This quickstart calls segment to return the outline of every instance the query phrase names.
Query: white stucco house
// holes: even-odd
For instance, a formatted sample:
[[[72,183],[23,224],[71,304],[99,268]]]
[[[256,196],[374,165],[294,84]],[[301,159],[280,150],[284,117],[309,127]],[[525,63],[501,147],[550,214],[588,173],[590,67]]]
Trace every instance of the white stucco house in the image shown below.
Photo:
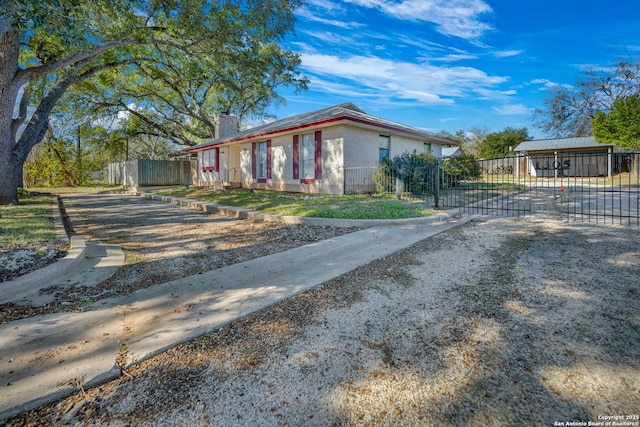
[[[345,194],[345,167],[376,164],[383,158],[388,158],[408,152],[429,152],[441,158],[443,148],[457,146],[457,141],[441,137],[417,128],[404,125],[367,114],[351,102],[334,106],[287,118],[239,132],[233,132],[237,126],[236,118],[224,115],[220,117],[220,136],[213,140],[184,150],[184,154],[197,155],[199,171],[193,185],[213,188],[234,187],[308,193]]]

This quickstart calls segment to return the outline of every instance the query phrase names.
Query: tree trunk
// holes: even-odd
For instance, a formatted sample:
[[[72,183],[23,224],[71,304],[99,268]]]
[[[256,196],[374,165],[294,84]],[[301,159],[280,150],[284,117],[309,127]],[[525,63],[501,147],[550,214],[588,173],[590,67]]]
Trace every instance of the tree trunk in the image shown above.
[[[16,139],[18,129],[17,125],[20,120],[12,119],[20,87],[19,83],[15,77],[18,71],[19,37],[17,32],[10,30],[0,40],[0,59],[8,57],[8,61],[0,61],[0,205],[14,204],[18,203],[18,188],[22,188],[23,172],[23,166],[31,149],[43,139],[47,126],[47,120],[54,106],[70,85],[83,78],[73,74],[56,82],[47,92],[21,133],[20,138]],[[93,74],[99,67],[84,73],[85,77]],[[28,96],[27,90],[24,96]]]
[[[20,87],[14,80],[15,74],[18,67],[19,43],[19,34],[13,30],[7,30],[0,39],[0,205],[18,204],[18,188],[22,186],[22,164],[18,161],[13,114]]]

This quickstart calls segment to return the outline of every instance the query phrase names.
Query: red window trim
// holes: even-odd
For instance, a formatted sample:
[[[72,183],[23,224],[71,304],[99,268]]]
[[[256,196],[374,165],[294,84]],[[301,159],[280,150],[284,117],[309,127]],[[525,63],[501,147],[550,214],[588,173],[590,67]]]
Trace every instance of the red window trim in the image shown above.
[[[256,179],[257,171],[256,163],[257,159],[257,143],[253,141],[252,146],[252,179]]]
[[[213,149],[205,150],[203,152],[203,158],[204,156],[204,152],[207,151],[214,150],[215,154],[214,153],[215,159],[215,166],[203,166],[202,168],[202,172],[215,172],[219,171],[220,158],[219,160],[220,155],[219,148],[211,148]],[[204,158],[203,161],[204,163]]]
[[[299,157],[300,153],[299,142],[299,135],[297,135],[299,134],[293,135],[293,179],[295,180],[299,179]]]
[[[319,130],[314,132],[314,178],[300,178],[299,168],[300,146],[300,134],[293,135],[293,179],[300,179],[300,184],[312,184],[318,179],[322,179],[322,131]]]
[[[267,140],[266,143],[267,148],[266,161],[267,162],[266,169],[266,179],[271,179],[272,177],[272,151],[271,140]]]
[[[271,164],[272,160],[271,145],[271,140],[267,140],[266,143],[267,152],[266,155],[266,178],[258,178],[257,175],[258,142],[252,142],[252,179],[254,179],[259,183],[265,183],[271,178],[272,172],[272,168]]]
[[[319,130],[314,133],[315,149],[315,156],[314,160],[315,172],[314,170],[315,179],[322,179],[322,131]]]

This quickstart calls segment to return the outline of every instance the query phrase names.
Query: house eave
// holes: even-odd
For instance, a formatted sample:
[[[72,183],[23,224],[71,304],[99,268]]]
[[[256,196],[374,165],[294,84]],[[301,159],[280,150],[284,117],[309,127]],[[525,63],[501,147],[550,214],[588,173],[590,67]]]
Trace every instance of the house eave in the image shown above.
[[[457,141],[444,138],[425,132],[395,126],[364,119],[344,115],[342,116],[275,130],[268,132],[252,134],[237,138],[233,138],[222,141],[212,141],[207,144],[201,145],[183,150],[184,153],[196,152],[216,147],[232,145],[243,143],[250,141],[274,137],[288,134],[305,129],[311,130],[315,128],[319,128],[331,124],[356,124],[357,126],[384,131],[391,131],[395,133],[407,135],[420,138],[428,142],[451,146],[460,144]]]

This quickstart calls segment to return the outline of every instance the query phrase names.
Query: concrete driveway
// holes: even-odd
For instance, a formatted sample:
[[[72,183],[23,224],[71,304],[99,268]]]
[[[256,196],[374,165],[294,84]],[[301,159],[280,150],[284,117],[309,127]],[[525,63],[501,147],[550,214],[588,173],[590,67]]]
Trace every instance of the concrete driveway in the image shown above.
[[[142,289],[128,295],[100,300],[90,311],[79,313],[60,313],[37,316],[0,325],[0,382],[7,385],[0,392],[0,421],[54,401],[77,390],[80,386],[88,388],[121,375],[121,368],[138,362],[179,343],[187,341],[264,307],[314,287],[354,269],[391,254],[433,235],[468,221],[451,219],[445,222],[419,222],[407,225],[373,227],[315,243]],[[206,216],[183,207],[126,195],[79,195],[64,196],[67,212],[76,231],[91,234],[105,242],[118,238],[132,241],[149,240],[169,250],[185,243],[171,234],[171,224],[187,223],[195,229],[211,222],[231,225],[240,220],[223,217]]]

